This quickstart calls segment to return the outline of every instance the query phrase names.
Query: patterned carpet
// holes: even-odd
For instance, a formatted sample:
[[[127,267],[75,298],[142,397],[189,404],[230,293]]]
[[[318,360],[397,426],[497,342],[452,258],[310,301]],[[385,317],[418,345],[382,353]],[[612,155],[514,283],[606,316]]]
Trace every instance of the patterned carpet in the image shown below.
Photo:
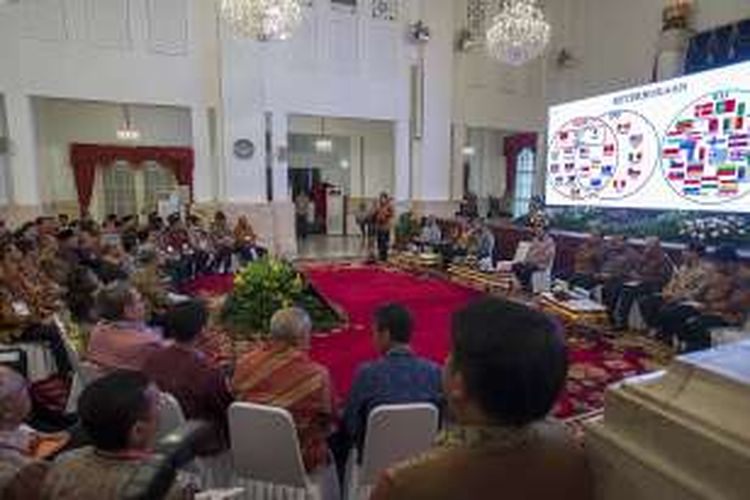
[[[383,267],[354,264],[312,264],[302,268],[308,279],[323,297],[346,313],[348,321],[342,328],[329,332],[317,332],[313,340],[311,356],[329,368],[339,397],[344,398],[350,387],[357,365],[377,356],[370,339],[370,322],[374,310],[384,303],[396,301],[405,305],[416,319],[412,346],[418,354],[442,363],[448,353],[450,318],[453,312],[478,295],[477,291],[435,277],[425,277]],[[602,409],[605,389],[610,385],[628,377],[660,369],[665,359],[664,354],[647,340],[632,336],[615,337],[601,330],[573,323],[565,323],[571,365],[566,387],[554,411],[555,417],[572,421],[595,414]],[[244,348],[232,344],[221,331],[214,330],[205,338],[202,348],[218,361],[228,363]],[[193,284],[190,292],[215,297],[227,293],[231,287],[231,277],[207,277]]]

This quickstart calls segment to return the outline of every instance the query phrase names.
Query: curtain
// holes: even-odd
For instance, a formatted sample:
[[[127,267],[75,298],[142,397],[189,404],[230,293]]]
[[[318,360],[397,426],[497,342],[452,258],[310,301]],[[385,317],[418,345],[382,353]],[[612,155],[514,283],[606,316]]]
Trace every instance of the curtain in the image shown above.
[[[504,138],[504,155],[506,159],[506,199],[513,201],[515,194],[515,190],[516,172],[518,157],[522,150],[529,148],[536,154],[538,133],[521,133]]]
[[[189,187],[192,199],[193,186],[194,154],[192,148],[184,147],[129,147],[93,144],[71,144],[70,159],[73,170],[81,214],[85,215],[89,212],[96,174],[97,167],[106,167],[117,161],[125,161],[138,168],[145,162],[152,161],[160,164],[169,169],[174,175],[178,185]]]

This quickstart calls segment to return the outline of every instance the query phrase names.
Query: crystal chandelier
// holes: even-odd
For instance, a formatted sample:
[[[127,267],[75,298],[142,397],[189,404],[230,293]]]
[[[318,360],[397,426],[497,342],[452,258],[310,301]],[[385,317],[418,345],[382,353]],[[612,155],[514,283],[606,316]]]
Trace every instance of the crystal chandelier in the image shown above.
[[[298,0],[221,0],[221,14],[232,30],[237,36],[255,39],[260,41],[283,40],[289,39],[302,21],[302,9]]]
[[[550,39],[550,25],[545,19],[544,15],[536,0],[504,0],[501,10],[494,18],[491,26],[487,32],[487,47],[491,56],[505,63],[515,66],[520,66],[541,55],[548,44]]]

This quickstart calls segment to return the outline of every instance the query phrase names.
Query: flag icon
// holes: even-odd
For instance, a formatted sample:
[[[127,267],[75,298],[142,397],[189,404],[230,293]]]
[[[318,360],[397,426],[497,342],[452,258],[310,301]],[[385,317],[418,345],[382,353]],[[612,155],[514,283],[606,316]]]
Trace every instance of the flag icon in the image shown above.
[[[719,114],[730,113],[734,113],[736,108],[737,102],[733,99],[729,100],[716,103],[716,113]]]
[[[671,181],[680,181],[684,180],[685,175],[684,172],[680,171],[673,171],[668,173],[668,179]]]
[[[704,118],[710,116],[714,115],[714,103],[707,103],[696,106],[695,113],[696,117]]]
[[[735,178],[737,175],[737,168],[733,165],[725,165],[717,168],[717,176],[720,178],[724,178],[728,177]]]

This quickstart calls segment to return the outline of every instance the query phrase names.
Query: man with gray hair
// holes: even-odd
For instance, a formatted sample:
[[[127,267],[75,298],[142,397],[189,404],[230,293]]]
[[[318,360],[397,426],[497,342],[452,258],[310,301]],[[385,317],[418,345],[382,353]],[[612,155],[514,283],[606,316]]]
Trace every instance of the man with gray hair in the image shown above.
[[[270,333],[273,340],[284,343],[304,349],[309,349],[309,341],[312,324],[309,316],[303,309],[297,308],[288,308],[276,312],[271,319],[270,326]]]
[[[307,470],[312,471],[328,463],[328,450],[327,439],[332,430],[332,425],[335,412],[329,372],[325,367],[311,360],[308,355],[312,325],[309,315],[303,309],[289,308],[276,312],[270,322],[271,341],[249,352],[238,360],[232,384],[237,400],[284,408],[292,414],[298,433],[303,460]]]
[[[97,366],[104,373],[119,369],[141,371],[144,364],[151,354],[163,348],[165,343],[160,334],[146,325],[146,314],[145,305],[141,295],[132,285],[126,282],[114,282],[102,289],[97,296],[97,308],[101,319],[92,332],[87,348],[86,359]]]

